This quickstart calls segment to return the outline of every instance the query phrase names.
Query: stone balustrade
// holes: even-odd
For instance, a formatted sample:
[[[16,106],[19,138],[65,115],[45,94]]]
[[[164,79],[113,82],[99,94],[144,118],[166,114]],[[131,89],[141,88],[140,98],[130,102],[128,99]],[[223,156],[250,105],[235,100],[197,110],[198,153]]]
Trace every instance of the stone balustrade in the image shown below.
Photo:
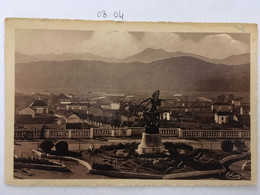
[[[112,129],[108,128],[91,128],[90,131],[90,136],[91,138],[98,137],[107,137],[112,136]]]
[[[24,139],[29,139],[33,138],[36,139],[40,138],[40,134],[41,134],[39,130],[30,130],[20,129],[16,129],[14,133],[14,138],[17,139],[21,139],[26,138]]]
[[[179,131],[181,129],[177,128],[161,128],[159,129],[159,133],[160,133],[162,137],[178,137]]]
[[[250,137],[250,131],[248,130],[183,130],[179,129],[179,134],[178,136],[179,138],[190,139],[198,138],[203,139],[241,139],[239,138],[249,139]]]
[[[62,139],[71,138],[70,134],[71,136],[71,134],[70,130],[52,130],[48,129],[46,130],[45,131],[45,138],[55,138]]]
[[[122,128],[109,128],[106,127],[102,128],[92,128],[88,130],[84,130],[70,129],[63,130],[45,129],[45,138],[56,139],[67,139],[74,138],[72,139],[81,138],[110,137],[129,137],[133,136],[140,135],[144,132],[144,128],[140,127]],[[250,139],[250,130],[183,130],[179,128],[160,128],[159,131],[162,137],[177,137],[180,139]],[[40,139],[41,135],[41,130],[20,129],[16,129],[14,133],[14,139]]]
[[[69,130],[70,134],[69,132],[71,138],[90,138],[90,130]]]

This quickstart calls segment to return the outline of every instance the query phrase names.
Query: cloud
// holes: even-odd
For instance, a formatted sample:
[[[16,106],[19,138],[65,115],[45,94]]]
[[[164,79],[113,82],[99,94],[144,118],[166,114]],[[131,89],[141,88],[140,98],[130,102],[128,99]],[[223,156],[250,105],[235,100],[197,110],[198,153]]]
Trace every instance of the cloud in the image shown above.
[[[143,47],[141,43],[133,36],[130,33],[126,32],[110,32],[96,31],[98,32],[94,32],[90,40],[84,41],[79,46],[78,50],[82,52],[88,52],[97,55],[106,57],[123,58],[138,52],[143,49]]]
[[[248,45],[243,42],[236,40],[231,36],[227,34],[216,34],[214,35],[210,35],[205,37],[200,40],[198,47],[198,51],[196,52],[200,52],[202,56],[203,55],[210,58],[222,58],[237,54],[245,53],[249,52],[249,45]]]
[[[20,52],[24,54],[32,55],[45,54],[53,53],[58,54],[74,52],[75,48],[77,48],[82,41],[89,40],[93,32],[91,31],[79,31],[65,30],[67,31],[61,30],[48,30],[28,29],[20,29],[16,31],[16,42],[15,40],[16,47],[16,51]]]
[[[171,33],[160,33],[156,35],[152,33],[150,35],[149,33],[144,36],[145,42],[147,47],[151,46],[153,48],[158,48],[163,49],[170,52],[174,52],[179,51],[196,54],[204,56],[210,58],[224,58],[233,55],[237,54],[246,53],[250,51],[249,45],[244,42],[234,39],[231,35],[227,34],[214,34],[206,35],[199,40],[186,39],[177,34]]]
[[[213,34],[202,37],[199,41],[195,41],[191,39],[187,39],[183,38],[179,35],[174,33],[145,33],[143,40],[143,44],[147,47],[159,49],[163,49],[169,52],[174,52],[179,51],[196,54],[204,56],[210,58],[224,58],[233,55],[238,54],[245,53],[249,52],[249,45],[241,41],[234,39],[231,35],[227,34]]]
[[[174,52],[179,51],[201,55],[210,58],[224,58],[232,55],[250,52],[249,51],[249,44],[232,37],[232,34],[206,34],[201,36],[200,39],[196,38],[192,38],[192,33],[187,37],[183,36],[179,33],[163,32],[164,33],[156,32],[143,32],[138,33],[138,37],[135,33],[110,31],[97,31],[93,32],[89,31],[74,31],[40,30],[19,30],[16,34],[16,51],[26,54],[30,54],[32,55],[39,54],[54,53],[58,54],[65,53],[84,53],[86,52],[105,57],[124,58],[138,53],[147,48],[163,49],[169,52]]]
[[[177,49],[180,43],[183,41],[181,37],[178,35],[174,33],[161,33],[151,32],[149,33],[145,33],[142,41],[146,48],[165,49],[163,50],[170,51],[177,51]]]

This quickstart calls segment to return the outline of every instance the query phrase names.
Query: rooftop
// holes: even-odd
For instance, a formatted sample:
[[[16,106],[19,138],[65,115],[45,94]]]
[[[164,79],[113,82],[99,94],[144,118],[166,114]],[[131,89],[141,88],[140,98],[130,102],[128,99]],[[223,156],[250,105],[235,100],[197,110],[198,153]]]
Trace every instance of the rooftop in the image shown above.
[[[230,112],[224,111],[220,111],[216,113],[218,114],[216,115],[230,115],[232,113]]]
[[[213,105],[230,105],[230,103],[224,102],[217,102],[213,103]]]
[[[32,116],[30,115],[16,115],[15,118],[15,123],[18,124],[50,124],[54,123],[56,118],[55,117],[43,118],[32,118]]]
[[[42,106],[47,107],[48,105],[42,100],[36,100],[29,106],[32,107],[41,107]]]

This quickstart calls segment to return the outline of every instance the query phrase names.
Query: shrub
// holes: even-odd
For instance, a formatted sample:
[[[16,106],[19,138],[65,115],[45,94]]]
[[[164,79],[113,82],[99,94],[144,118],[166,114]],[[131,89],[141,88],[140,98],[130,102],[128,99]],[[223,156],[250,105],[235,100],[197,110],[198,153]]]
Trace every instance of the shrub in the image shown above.
[[[124,144],[120,143],[117,145],[116,144],[116,149],[119,150],[120,149],[124,149],[125,148]]]
[[[177,149],[176,145],[171,142],[165,142],[164,144],[166,149],[167,149],[170,154],[170,155],[174,155],[177,154]]]
[[[107,148],[107,152],[108,151],[116,150],[117,149],[116,145],[112,144],[108,146],[107,146],[106,150]]]
[[[182,143],[177,143],[175,144],[176,148],[181,149],[188,150],[192,151],[193,149],[193,147],[189,145]]]
[[[244,151],[246,148],[246,146],[245,142],[244,142],[240,140],[236,139],[233,143],[236,148],[240,151]]]
[[[137,149],[138,145],[136,142],[131,142],[133,143],[126,143],[125,146],[125,152],[128,152],[130,154],[134,154],[136,149]]]
[[[177,150],[179,149],[184,150],[188,150],[192,151],[193,149],[193,147],[189,145],[182,143],[175,143],[175,144],[171,142],[165,142],[164,144],[166,149],[168,150],[171,155],[173,155],[177,154]]]
[[[221,142],[221,149],[225,152],[231,152],[233,149],[233,144],[230,140],[226,140],[226,141]]]
[[[54,145],[52,141],[48,140],[46,140],[42,142],[39,147],[46,153],[50,153],[52,148],[53,148]]]
[[[171,142],[165,142],[164,144],[166,149],[174,148],[176,146]]]
[[[45,159],[40,159],[33,157],[35,158],[31,158],[30,157],[26,158],[15,158],[14,161],[15,162],[30,163],[35,164],[39,164],[52,165],[56,165],[58,164],[49,161]]]
[[[169,167],[169,164],[165,163],[151,164],[153,163],[143,163],[141,166],[141,167],[151,169],[149,170],[154,170],[161,173],[165,172]]]
[[[93,163],[92,167],[93,169],[102,170],[115,170],[113,166],[108,164],[105,164]]]
[[[64,141],[60,141],[56,143],[55,147],[58,154],[62,155],[66,155],[67,154],[69,150],[68,149],[68,143]]]
[[[215,160],[216,159],[211,159],[213,158],[209,159],[206,161],[199,161],[200,165],[199,163],[199,169],[202,170],[213,170],[222,168],[222,166],[220,162]]]

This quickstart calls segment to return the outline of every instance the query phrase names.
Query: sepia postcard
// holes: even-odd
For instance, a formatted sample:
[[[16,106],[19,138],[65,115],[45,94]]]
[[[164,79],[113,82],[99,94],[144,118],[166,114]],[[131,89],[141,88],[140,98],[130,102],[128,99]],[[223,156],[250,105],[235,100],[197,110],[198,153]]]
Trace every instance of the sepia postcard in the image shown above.
[[[5,151],[5,182],[11,185],[82,185],[91,186],[184,185],[188,186],[199,185],[251,185],[256,183],[257,169],[257,24],[191,23],[164,23],[67,20],[8,18],[5,22]]]

